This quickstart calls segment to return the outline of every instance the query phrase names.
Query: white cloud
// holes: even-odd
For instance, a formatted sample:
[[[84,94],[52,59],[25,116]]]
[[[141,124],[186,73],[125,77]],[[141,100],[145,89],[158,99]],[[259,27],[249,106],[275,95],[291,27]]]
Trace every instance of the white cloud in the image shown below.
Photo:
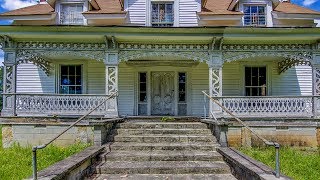
[[[0,1],[1,3],[1,7],[4,9],[8,10],[12,10],[24,7],[30,6],[38,3],[37,2],[36,0],[2,0]]]
[[[313,4],[319,0],[304,0],[303,3],[304,6],[309,6]]]

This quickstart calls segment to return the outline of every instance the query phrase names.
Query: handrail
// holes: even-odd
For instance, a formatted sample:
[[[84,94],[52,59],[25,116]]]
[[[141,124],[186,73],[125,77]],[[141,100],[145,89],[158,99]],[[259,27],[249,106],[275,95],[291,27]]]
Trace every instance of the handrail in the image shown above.
[[[226,112],[239,122],[241,124],[253,134],[263,141],[266,145],[270,146],[274,146],[276,151],[276,164],[275,173],[277,178],[280,178],[280,165],[279,154],[280,144],[276,142],[273,142],[269,141],[258,134],[241,120],[225,107],[218,101],[209,95],[204,91],[201,92],[220,107]],[[219,98],[218,96],[217,98]]]
[[[36,180],[37,180],[37,156],[36,158],[37,150],[39,149],[43,149],[45,148],[54,141],[70,129],[78,123],[89,115],[93,112],[98,108],[108,101],[110,99],[116,97],[118,92],[117,91],[112,94],[106,99],[88,112],[79,118],[78,119],[78,120],[73,123],[59,134],[46,143],[41,145],[35,146],[34,145],[32,149],[33,155],[32,159],[33,158],[32,162],[33,166],[33,179]]]

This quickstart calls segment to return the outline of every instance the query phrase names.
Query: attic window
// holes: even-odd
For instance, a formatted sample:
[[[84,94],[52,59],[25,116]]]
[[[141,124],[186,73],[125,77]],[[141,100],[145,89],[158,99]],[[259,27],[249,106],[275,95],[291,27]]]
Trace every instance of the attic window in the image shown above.
[[[247,26],[266,26],[266,15],[265,6],[259,5],[245,5],[244,8],[244,25]]]
[[[61,4],[60,11],[60,24],[67,25],[83,25],[84,23],[84,18],[82,14],[83,10],[83,4],[79,3],[80,4]]]
[[[153,2],[152,5],[152,15],[151,13],[152,18],[151,23],[153,27],[166,27],[173,26],[174,22],[174,17],[173,2]]]

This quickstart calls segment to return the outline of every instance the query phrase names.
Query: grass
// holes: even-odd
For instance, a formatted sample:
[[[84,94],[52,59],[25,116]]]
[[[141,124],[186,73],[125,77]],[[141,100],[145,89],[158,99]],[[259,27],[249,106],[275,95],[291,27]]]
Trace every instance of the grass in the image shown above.
[[[29,147],[22,147],[18,145],[14,145],[13,147],[6,149],[2,149],[2,140],[1,125],[0,127],[0,174],[1,180],[12,179],[22,179],[28,177],[32,175],[32,150],[31,146]],[[50,146],[44,149],[37,151],[38,165],[38,171],[43,169],[67,157],[80,151],[89,146],[88,144],[75,144],[68,147],[62,148],[63,147]]]
[[[316,150],[300,149],[289,147],[280,147],[280,169],[282,173],[296,180],[311,180],[320,179],[320,147]],[[260,161],[274,169],[275,165],[275,150],[272,146],[267,148],[241,148],[240,151],[257,160]]]

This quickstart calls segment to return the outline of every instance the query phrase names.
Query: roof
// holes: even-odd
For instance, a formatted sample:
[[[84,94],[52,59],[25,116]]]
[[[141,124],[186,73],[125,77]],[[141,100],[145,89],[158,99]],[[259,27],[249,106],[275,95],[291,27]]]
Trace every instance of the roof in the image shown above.
[[[126,13],[122,10],[121,1],[117,0],[96,0],[96,1],[100,8],[100,10],[93,10],[85,12],[83,13],[88,14],[111,14],[122,13]]]
[[[243,14],[242,12],[234,11],[229,11],[228,8],[232,0],[207,0],[205,7],[202,7],[202,12],[199,14],[204,15],[239,15]]]
[[[54,9],[48,4],[37,4],[35,5],[26,7],[14,10],[0,14],[0,16],[16,16],[33,15],[47,15],[54,14]]]
[[[283,2],[279,4],[274,10],[274,11],[283,13],[294,14],[320,14],[320,12],[316,11],[306,8],[300,6],[295,4],[293,4],[289,2]]]

